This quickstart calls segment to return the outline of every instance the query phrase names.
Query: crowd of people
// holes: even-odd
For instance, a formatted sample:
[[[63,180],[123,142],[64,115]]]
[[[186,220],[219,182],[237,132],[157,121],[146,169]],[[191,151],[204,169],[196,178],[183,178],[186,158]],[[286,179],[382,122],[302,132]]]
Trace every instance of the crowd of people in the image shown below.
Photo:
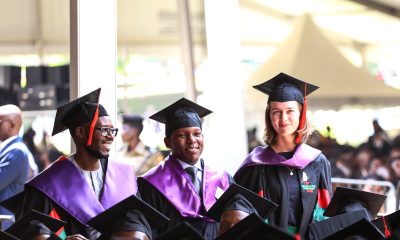
[[[164,142],[169,151],[164,152],[145,146],[140,138],[143,118],[131,115],[123,115],[123,129],[116,128],[105,108],[98,101],[101,89],[96,90],[57,108],[52,135],[68,130],[74,143],[74,152],[69,155],[62,154],[50,144],[44,143],[46,156],[41,158],[40,151],[29,151],[28,147],[35,149],[32,142],[32,132],[28,131],[23,138],[19,136],[22,120],[22,114],[18,107],[13,105],[0,106],[0,200],[1,210],[15,217],[15,223],[4,226],[0,232],[0,239],[143,239],[335,239],[357,236],[366,239],[396,239],[400,237],[398,211],[388,216],[376,217],[387,196],[362,190],[338,188],[333,193],[331,177],[367,178],[372,176],[379,177],[397,184],[400,161],[400,150],[395,146],[396,138],[392,142],[375,120],[374,125],[375,133],[368,141],[357,149],[337,144],[334,139],[312,133],[312,127],[307,117],[307,96],[318,89],[318,87],[281,72],[271,79],[253,87],[269,96],[265,111],[265,127],[264,144],[256,146],[251,138],[254,147],[233,176],[225,171],[216,171],[208,163],[215,160],[201,158],[205,146],[201,120],[213,111],[184,98],[177,100],[149,117],[165,126]],[[116,159],[109,159],[110,148],[120,132],[124,144]],[[50,157],[50,149],[57,153]]]

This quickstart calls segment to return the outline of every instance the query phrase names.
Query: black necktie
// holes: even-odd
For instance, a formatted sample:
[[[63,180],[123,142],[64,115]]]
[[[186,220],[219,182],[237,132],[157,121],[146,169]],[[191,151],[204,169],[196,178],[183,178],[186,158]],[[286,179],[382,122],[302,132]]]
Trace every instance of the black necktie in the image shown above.
[[[199,178],[197,177],[197,173],[198,169],[195,167],[187,167],[185,170],[188,174],[198,194],[200,194],[200,190],[201,186]]]

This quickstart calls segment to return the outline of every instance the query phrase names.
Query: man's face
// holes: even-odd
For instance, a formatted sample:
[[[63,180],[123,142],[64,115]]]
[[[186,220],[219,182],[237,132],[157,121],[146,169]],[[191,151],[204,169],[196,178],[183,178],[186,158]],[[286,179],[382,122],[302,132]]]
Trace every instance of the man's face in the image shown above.
[[[182,128],[176,130],[172,133],[170,137],[165,137],[164,141],[167,147],[171,149],[172,154],[179,159],[189,164],[193,165],[197,163],[203,150],[203,137],[202,130],[198,127],[188,127]]]
[[[122,126],[121,137],[123,142],[126,143],[130,142],[131,140],[139,138],[139,129],[128,124],[123,124]]]
[[[93,133],[92,143],[90,146],[86,146],[86,148],[90,154],[91,153],[94,157],[101,159],[106,158],[108,158],[109,154],[109,152],[111,149],[111,145],[115,137],[111,134],[107,134],[107,136],[103,136],[101,131],[96,129],[95,129]],[[96,123],[95,128],[100,128],[104,127],[113,128],[115,127],[112,125],[111,119],[109,116],[102,116],[104,117],[99,117]]]

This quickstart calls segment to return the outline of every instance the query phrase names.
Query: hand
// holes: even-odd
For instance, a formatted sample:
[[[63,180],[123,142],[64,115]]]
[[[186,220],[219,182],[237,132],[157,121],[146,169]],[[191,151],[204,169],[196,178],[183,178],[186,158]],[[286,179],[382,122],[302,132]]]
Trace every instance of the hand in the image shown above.
[[[88,239],[79,234],[74,234],[76,235],[67,236],[66,239],[67,240],[88,240]]]

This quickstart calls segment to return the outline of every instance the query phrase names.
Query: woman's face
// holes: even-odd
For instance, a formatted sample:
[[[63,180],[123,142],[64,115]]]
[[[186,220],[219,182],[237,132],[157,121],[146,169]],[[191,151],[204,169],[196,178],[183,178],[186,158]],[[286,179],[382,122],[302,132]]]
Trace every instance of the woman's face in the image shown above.
[[[294,134],[298,130],[299,124],[300,114],[299,103],[295,101],[279,102],[275,102],[273,101],[269,103],[270,105],[269,116],[271,120],[271,123],[276,133],[281,136],[290,136]]]

